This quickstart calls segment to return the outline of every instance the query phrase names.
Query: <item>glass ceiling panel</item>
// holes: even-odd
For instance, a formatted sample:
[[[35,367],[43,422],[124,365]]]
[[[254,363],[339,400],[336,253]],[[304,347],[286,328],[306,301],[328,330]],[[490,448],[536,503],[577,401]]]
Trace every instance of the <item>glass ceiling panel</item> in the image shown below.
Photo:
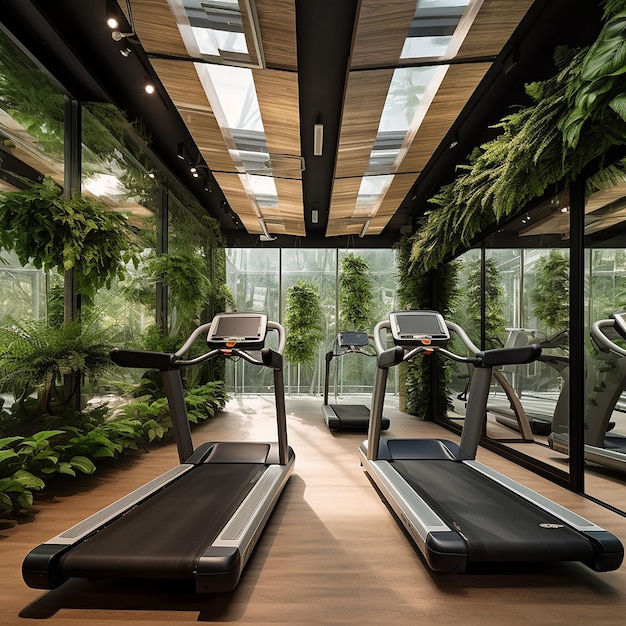
[[[454,34],[472,0],[417,0],[415,14],[400,58],[403,60],[421,58],[446,57]]]
[[[357,196],[355,214],[373,216],[392,182],[394,174],[400,165],[448,69],[448,65],[401,67],[395,69],[387,95],[373,148],[370,155],[368,167]],[[400,58],[403,62],[451,58],[456,54],[484,0],[417,0],[414,15]]]

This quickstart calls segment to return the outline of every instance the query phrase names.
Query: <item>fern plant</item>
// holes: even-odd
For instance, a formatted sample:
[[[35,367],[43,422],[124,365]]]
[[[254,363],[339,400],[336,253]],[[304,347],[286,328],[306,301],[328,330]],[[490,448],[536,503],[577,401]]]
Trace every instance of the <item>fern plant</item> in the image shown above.
[[[467,164],[458,166],[461,174],[429,200],[430,208],[413,240],[412,260],[424,270],[436,267],[463,247],[468,247],[478,234],[507,217],[551,189],[563,188],[578,176],[585,166],[608,151],[613,146],[626,144],[626,99],[623,88],[623,77],[626,72],[626,47],[624,40],[626,25],[626,1],[612,0],[605,5],[605,24],[593,46],[580,50],[556,49],[555,60],[558,70],[552,78],[527,85],[526,91],[531,103],[518,108],[493,127],[498,136],[474,150],[469,157]]]
[[[534,306],[534,313],[547,329],[554,331],[560,331],[569,327],[569,260],[565,255],[557,250],[551,250],[548,256],[540,259],[537,264],[537,275],[535,285],[531,292],[531,300]]]

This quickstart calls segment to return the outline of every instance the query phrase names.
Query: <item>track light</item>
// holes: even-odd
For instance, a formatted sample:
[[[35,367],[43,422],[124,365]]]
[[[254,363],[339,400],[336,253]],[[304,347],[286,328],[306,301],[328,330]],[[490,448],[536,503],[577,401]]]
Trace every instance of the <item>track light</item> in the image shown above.
[[[106,5],[106,22],[110,29],[119,29],[118,8],[117,3],[112,0],[107,0]]]
[[[126,58],[132,53],[132,49],[131,48],[127,46],[124,46],[120,48],[120,54]]]
[[[178,143],[177,152],[177,158],[184,160],[185,158],[185,148],[184,143],[180,142]]]
[[[134,32],[124,33],[121,32],[117,30],[114,30],[111,34],[111,36],[114,41],[118,42],[125,38],[133,37],[135,34]]]

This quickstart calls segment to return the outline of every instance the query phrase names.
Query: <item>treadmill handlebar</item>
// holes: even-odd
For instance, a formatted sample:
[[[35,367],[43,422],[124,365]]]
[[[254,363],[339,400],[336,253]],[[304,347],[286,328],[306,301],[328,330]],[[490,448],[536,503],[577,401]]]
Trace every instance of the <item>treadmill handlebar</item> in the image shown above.
[[[621,333],[619,333],[616,327],[616,321],[613,319],[607,319],[603,320],[600,320],[592,324],[590,334],[593,341],[600,351],[607,352],[612,352],[620,356],[626,356],[626,350],[611,340],[607,334],[607,332],[612,333],[618,337],[621,337]]]
[[[513,365],[530,363],[536,360],[541,356],[542,350],[541,346],[537,344],[529,344],[531,345],[517,347],[492,349],[478,352],[476,356],[480,359],[482,367],[492,367],[508,365]]]
[[[175,355],[170,353],[156,352],[118,348],[113,348],[110,352],[110,356],[114,363],[122,367],[155,369],[164,370],[171,370],[176,368],[175,359]]]

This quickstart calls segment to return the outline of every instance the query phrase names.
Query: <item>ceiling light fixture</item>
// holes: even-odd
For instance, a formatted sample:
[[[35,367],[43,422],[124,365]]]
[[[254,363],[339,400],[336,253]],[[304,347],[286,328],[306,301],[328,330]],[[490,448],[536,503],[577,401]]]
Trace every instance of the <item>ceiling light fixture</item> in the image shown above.
[[[319,219],[319,212],[317,209],[313,209],[311,212],[311,220],[313,224],[317,224]]]
[[[118,8],[117,3],[112,0],[107,0],[106,5],[106,13],[105,13],[107,25],[112,29],[119,29]]]
[[[154,94],[156,90],[154,84],[150,82],[149,82],[145,84],[144,89],[146,93],[150,95]]]
[[[181,160],[185,160],[185,148],[184,143],[180,142],[178,143],[177,152],[177,158]]]
[[[111,34],[112,39],[117,42],[121,41],[122,39],[131,37],[135,36],[135,32],[123,33],[117,30],[114,30]]]
[[[363,226],[359,235],[360,238],[363,238],[368,230],[371,223],[371,218],[368,218],[365,222]]]
[[[261,241],[272,241],[276,239],[276,238],[271,236],[269,232],[266,224],[263,217],[261,215],[258,219],[260,225],[263,232],[263,233],[260,237]]]
[[[122,46],[120,49],[120,54],[126,58],[132,53],[132,49],[128,46]]]
[[[324,127],[321,123],[319,124],[314,124],[314,148],[313,150],[314,156],[322,156],[323,150],[323,139]]]

